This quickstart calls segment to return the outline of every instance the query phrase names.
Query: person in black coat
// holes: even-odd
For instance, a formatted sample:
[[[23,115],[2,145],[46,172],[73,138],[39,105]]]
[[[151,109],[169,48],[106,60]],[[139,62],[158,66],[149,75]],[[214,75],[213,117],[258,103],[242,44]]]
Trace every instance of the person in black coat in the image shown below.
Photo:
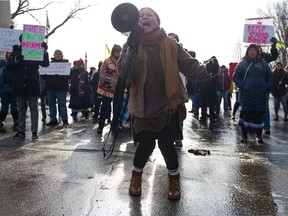
[[[286,101],[286,86],[288,83],[288,75],[286,71],[282,69],[282,63],[277,61],[275,69],[273,71],[273,83],[272,94],[274,98],[274,103],[275,119],[273,120],[277,121],[279,120],[278,113],[280,107],[280,103],[281,103],[283,108],[284,114],[284,121],[288,121],[287,117],[288,111]]]
[[[1,99],[0,122],[0,132],[6,132],[5,125],[4,123],[8,113],[10,106],[11,112],[11,116],[12,114],[14,124],[13,127],[13,131],[17,131],[18,129],[18,107],[16,97],[13,93],[12,88],[13,79],[14,75],[14,71],[12,70],[6,70],[5,66],[10,56],[11,56],[11,52],[6,52],[5,56],[5,60],[1,60],[0,65],[0,70],[2,69],[2,71],[0,71],[2,77],[1,84],[0,83]]]
[[[201,114],[200,121],[205,123],[207,119],[207,108],[209,108],[210,123],[211,122],[215,122],[217,117],[215,111],[217,95],[217,87],[219,82],[219,78],[218,75],[214,74],[211,73],[210,75],[214,77],[211,79],[199,82],[199,95],[201,103],[200,104],[201,110]]]
[[[234,71],[233,80],[235,84],[239,89],[241,93],[240,99],[240,103],[241,109],[238,124],[241,128],[242,134],[241,142],[247,143],[247,139],[248,131],[256,133],[256,139],[258,143],[263,143],[262,133],[264,125],[264,120],[263,116],[266,111],[267,94],[268,94],[272,87],[272,73],[271,69],[266,61],[259,56],[259,50],[255,44],[250,44],[247,49],[245,56],[239,63],[236,67]]]
[[[272,37],[271,40],[272,44],[271,46],[270,53],[266,52],[263,51],[261,45],[257,45],[259,52],[259,54],[260,58],[264,60],[268,63],[269,63],[276,60],[279,54],[277,49],[276,47],[277,39],[274,37]],[[263,117],[264,119],[264,133],[268,135],[272,134],[271,133],[270,128],[270,117],[269,100],[269,93],[267,93],[266,105],[266,109]]]
[[[63,126],[68,126],[68,122],[67,107],[66,103],[67,93],[69,90],[69,85],[68,81],[70,78],[70,74],[66,75],[59,74],[56,74],[52,75],[42,75],[43,79],[46,80],[46,86],[48,103],[50,115],[50,122],[45,125],[51,126],[55,126],[58,125],[56,103],[58,103],[59,113],[63,122]],[[57,49],[54,52],[54,57],[50,59],[52,60],[51,62],[65,63],[69,62],[68,60],[63,58],[63,54],[61,50]]]
[[[14,44],[12,54],[7,63],[6,69],[10,70],[14,70],[14,77],[12,86],[13,92],[17,96],[18,110],[18,122],[19,124],[18,131],[13,138],[16,139],[25,139],[26,121],[26,114],[28,106],[30,111],[31,119],[31,123],[32,139],[38,139],[38,97],[40,93],[39,66],[45,67],[49,67],[49,55],[47,51],[48,47],[44,41],[41,45],[44,50],[44,54],[43,61],[36,61],[26,60],[21,53],[22,47]],[[20,41],[22,41],[22,37],[20,35]]]
[[[98,65],[98,69],[92,74],[91,81],[91,86],[93,93],[93,110],[94,114],[93,117],[93,123],[98,123],[99,111],[100,111],[101,101],[102,96],[97,92],[98,85],[99,81],[99,72],[101,67],[103,63],[102,61],[99,61]]]
[[[74,121],[77,122],[78,120],[77,116],[78,112],[82,112],[83,116],[85,119],[89,119],[89,110],[92,106],[92,102],[91,97],[92,92],[88,75],[88,73],[85,69],[84,65],[84,61],[81,59],[77,61],[77,68],[75,67],[71,70],[70,75],[71,79],[70,88],[70,97],[69,106],[72,110],[72,116]]]

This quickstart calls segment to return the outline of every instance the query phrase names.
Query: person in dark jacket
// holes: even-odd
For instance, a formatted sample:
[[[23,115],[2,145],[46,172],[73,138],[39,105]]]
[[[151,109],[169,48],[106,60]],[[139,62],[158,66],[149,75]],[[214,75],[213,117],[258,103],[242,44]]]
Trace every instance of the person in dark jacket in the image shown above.
[[[242,134],[241,142],[247,142],[247,135],[249,131],[256,133],[256,139],[258,143],[263,143],[262,134],[263,129],[264,125],[263,120],[263,116],[266,110],[266,106],[267,94],[271,90],[272,86],[272,72],[268,64],[264,59],[260,58],[260,54],[256,44],[250,44],[247,49],[245,56],[241,61],[236,67],[234,72],[233,79],[234,82],[241,92],[240,103],[241,109],[238,124],[241,128]]]
[[[284,86],[288,84],[288,75],[285,70],[283,70],[281,62],[277,62],[276,65],[275,69],[273,71],[273,83],[272,94],[274,98],[274,103],[275,119],[273,120],[277,121],[279,120],[278,113],[280,107],[280,103],[282,104],[284,115],[284,121],[288,121],[287,116],[288,112],[286,100],[286,86]]]
[[[106,58],[101,66],[99,74],[99,80],[97,92],[102,96],[102,102],[100,111],[99,122],[98,121],[99,126],[97,132],[100,134],[102,134],[103,129],[105,125],[105,121],[108,117],[111,112],[111,104],[113,100],[119,74],[118,73],[116,63],[119,58],[121,50],[121,46],[120,46],[116,44],[112,48],[110,57]]]
[[[219,76],[219,81],[217,86],[217,90],[216,109],[216,117],[219,117],[221,103],[223,97],[223,110],[224,112],[228,111],[228,91],[230,87],[231,83],[231,80],[230,82],[228,71],[225,65],[220,66],[221,70]]]
[[[215,111],[217,96],[217,87],[219,82],[219,78],[218,75],[217,75],[212,78],[208,80],[199,82],[199,95],[201,103],[200,104],[201,110],[201,114],[200,121],[204,123],[206,122],[207,118],[207,107],[209,110],[210,122],[215,122],[217,117]],[[212,76],[216,74],[210,74]]]
[[[269,63],[276,60],[278,56],[279,55],[278,50],[276,47],[277,39],[274,37],[272,37],[271,40],[272,44],[271,46],[270,53],[266,52],[263,52],[261,45],[257,45],[259,52],[259,54],[260,58],[264,59],[267,63]],[[266,107],[266,109],[264,115],[264,133],[268,135],[272,134],[271,133],[270,128],[270,117],[269,100],[269,91],[267,94]]]
[[[38,72],[39,66],[45,67],[49,67],[49,55],[47,51],[48,47],[44,41],[41,45],[44,50],[44,54],[43,61],[36,61],[26,60],[21,54],[22,47],[14,44],[12,54],[6,66],[6,70],[14,70],[14,74],[13,85],[12,89],[17,98],[18,108],[18,120],[19,124],[18,131],[13,138],[16,139],[25,139],[26,121],[26,114],[28,106],[30,111],[31,119],[31,123],[32,139],[38,139],[38,120],[39,116],[38,111],[38,97],[40,94],[40,89],[39,70]],[[20,41],[22,41],[22,37],[20,35]]]
[[[70,79],[70,75],[66,75],[57,74],[53,75],[42,75],[43,79],[46,80],[46,87],[48,103],[50,115],[50,122],[45,125],[51,126],[55,126],[59,124],[58,120],[57,119],[57,110],[56,103],[58,103],[59,109],[59,115],[60,115],[63,122],[63,126],[68,126],[68,122],[67,107],[66,103],[67,93],[69,91],[69,87],[68,80]],[[52,59],[51,57],[52,62],[61,62],[65,63],[70,62],[66,59],[63,59],[63,53],[60,49],[56,49],[54,53],[54,57]]]
[[[99,80],[99,75],[100,69],[103,63],[102,61],[99,61],[98,65],[98,69],[92,74],[91,82],[91,86],[93,93],[93,106],[94,104],[93,110],[94,114],[93,115],[93,123],[98,123],[99,111],[100,111],[102,96],[97,92]]]
[[[48,105],[47,98],[46,84],[46,80],[43,79],[41,75],[40,78],[40,101],[42,117],[42,122],[44,122],[45,124],[47,115],[46,109],[46,105]]]
[[[259,54],[260,58],[264,59],[267,63],[269,63],[276,60],[279,54],[277,47],[276,49],[277,39],[274,37],[272,37],[271,40],[272,44],[271,46],[270,53],[266,52],[263,51],[261,45],[257,45],[258,51],[259,49]]]
[[[78,116],[78,112],[82,112],[85,118],[89,120],[89,110],[92,106],[91,96],[92,92],[88,75],[88,73],[85,69],[84,65],[84,61],[81,59],[77,61],[77,67],[74,67],[71,72],[71,76],[70,95],[71,93],[69,106],[72,110],[72,116],[74,121],[78,121],[77,114]]]
[[[189,79],[186,79],[186,89],[189,96],[192,102],[192,106],[190,111],[188,112],[194,114],[194,116],[198,116],[199,112],[200,105],[199,92],[198,93],[199,88],[198,86],[199,84],[193,80]],[[188,51],[189,54],[194,58],[196,58],[196,52],[194,51]]]
[[[1,60],[3,64],[2,66],[3,68],[2,74],[3,76],[3,82],[1,87],[1,100],[0,121],[0,132],[6,132],[4,125],[5,120],[7,116],[9,109],[9,104],[11,108],[11,114],[13,118],[14,125],[13,126],[13,131],[17,131],[18,129],[18,107],[16,97],[13,93],[12,87],[14,72],[14,70],[7,70],[6,71],[5,66],[12,53],[10,52],[6,52],[5,59],[6,60]]]
[[[235,88],[235,100],[232,111],[232,120],[235,120],[236,113],[240,105],[238,90],[238,88]],[[233,82],[233,79],[234,70],[236,67],[238,63],[236,62],[230,62],[229,65],[230,80]],[[233,83],[232,84],[232,85],[234,89]]]

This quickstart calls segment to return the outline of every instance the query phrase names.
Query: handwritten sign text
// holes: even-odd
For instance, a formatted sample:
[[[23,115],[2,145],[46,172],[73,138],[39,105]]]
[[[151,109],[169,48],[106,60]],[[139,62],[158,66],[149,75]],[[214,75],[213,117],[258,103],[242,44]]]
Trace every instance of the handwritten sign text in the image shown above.
[[[244,27],[244,35],[243,42],[249,43],[260,44],[271,44],[271,38],[274,37],[274,26],[267,25],[251,24],[245,24]]]
[[[39,74],[42,75],[69,75],[70,73],[71,67],[71,63],[65,62],[50,62],[49,65],[49,67],[39,67]]]
[[[43,47],[41,45],[45,38],[45,27],[43,26],[31,25],[27,25],[25,24],[23,28],[22,41],[21,46],[22,44],[22,56],[23,54],[25,60],[43,61],[44,51]]]
[[[5,28],[0,28],[0,51],[2,51],[7,52],[7,51],[11,52],[12,50],[13,45],[20,45],[19,37],[22,33],[22,30],[11,29]]]

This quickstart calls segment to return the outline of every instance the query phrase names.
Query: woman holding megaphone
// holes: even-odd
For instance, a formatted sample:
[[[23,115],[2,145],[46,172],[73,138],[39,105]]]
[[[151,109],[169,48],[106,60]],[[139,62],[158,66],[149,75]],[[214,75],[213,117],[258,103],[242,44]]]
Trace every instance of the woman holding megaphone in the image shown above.
[[[165,160],[169,178],[169,185],[168,200],[179,200],[181,196],[180,185],[179,165],[177,153],[174,144],[179,128],[178,109],[180,105],[188,101],[188,97],[180,78],[179,71],[184,74],[187,78],[197,81],[206,80],[211,78],[211,74],[217,74],[219,67],[218,60],[208,61],[206,65],[200,64],[199,61],[189,55],[181,45],[167,35],[164,29],[160,27],[160,19],[157,13],[151,8],[146,7],[139,10],[139,23],[133,28],[127,41],[124,45],[118,63],[118,68],[120,77],[130,82],[131,78],[129,109],[132,116],[132,125],[134,134],[138,143],[137,149],[135,153],[133,164],[132,175],[129,190],[129,194],[133,196],[141,196],[141,186],[142,172],[149,157],[152,153],[155,147],[155,140],[158,139],[158,145]],[[132,59],[135,65],[132,75],[127,74]]]

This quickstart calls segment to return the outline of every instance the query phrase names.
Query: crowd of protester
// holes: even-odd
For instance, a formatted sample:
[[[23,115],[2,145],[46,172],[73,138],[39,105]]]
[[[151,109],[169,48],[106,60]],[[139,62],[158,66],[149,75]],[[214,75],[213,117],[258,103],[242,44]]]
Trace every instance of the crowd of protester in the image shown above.
[[[112,49],[111,56],[103,61],[99,61],[97,71],[95,67],[90,67],[89,73],[85,68],[85,64],[82,58],[74,61],[69,74],[39,73],[39,67],[47,67],[54,62],[59,63],[69,63],[69,60],[64,58],[63,52],[59,49],[54,50],[53,56],[49,60],[48,46],[44,41],[41,45],[44,50],[44,56],[42,61],[35,61],[27,60],[22,56],[21,51],[22,47],[17,45],[13,46],[12,52],[6,52],[5,59],[0,60],[0,97],[1,108],[0,111],[0,132],[4,133],[8,130],[7,125],[6,118],[9,113],[9,107],[13,120],[13,131],[17,133],[12,137],[15,139],[24,139],[26,136],[26,121],[28,106],[30,112],[32,139],[38,139],[38,120],[40,115],[42,118],[42,123],[50,127],[54,127],[60,124],[64,127],[68,127],[72,123],[78,122],[79,118],[89,120],[91,115],[94,124],[99,124],[98,133],[102,133],[105,123],[111,123],[111,119],[113,115],[112,103],[115,89],[118,79],[118,73],[116,68],[116,64],[121,52],[121,46],[115,44]],[[130,116],[128,110],[128,100],[129,96],[127,87],[123,100],[126,104],[124,113],[119,116],[116,122],[116,127],[130,127]],[[68,122],[69,108],[73,121]],[[38,111],[38,105],[40,101],[41,112]],[[22,38],[20,35],[19,39],[21,43]]]
[[[28,105],[31,113],[31,130],[33,139],[38,138],[38,100],[40,98],[42,122],[48,126],[56,126],[62,122],[63,126],[68,127],[68,108],[70,108],[73,122],[78,122],[78,112],[84,120],[92,118],[93,123],[99,124],[98,133],[101,134],[106,123],[110,123],[115,112],[113,103],[114,93],[118,79],[117,63],[121,50],[121,46],[114,45],[110,56],[103,61],[99,61],[97,68],[91,67],[88,73],[84,66],[84,61],[80,59],[74,61],[69,75],[37,75],[39,66],[47,67],[49,63],[48,46],[43,42],[45,49],[44,61],[37,62],[25,61],[21,56],[21,46],[14,45],[12,52],[7,52],[0,65],[2,80],[0,87],[1,91],[0,132],[6,132],[5,121],[10,109],[13,121],[13,131],[18,132],[13,138],[25,138],[26,122],[26,113]],[[243,123],[243,102],[243,92],[235,74],[241,68],[238,62],[230,62],[228,68],[222,64],[217,75],[210,79],[198,82],[188,78],[182,78],[192,105],[190,112],[202,123],[207,123],[208,118],[212,124],[228,115],[239,124]],[[282,105],[284,116],[283,120],[287,121],[288,107],[287,86],[288,82],[287,67],[285,69],[280,61],[275,62],[278,56],[278,51],[275,45],[275,40],[273,37],[270,53],[262,51],[262,47],[258,45],[254,47],[257,51],[255,59],[260,59],[266,62],[271,71],[270,82],[265,101],[265,110],[261,110],[263,117],[259,127],[263,124],[264,133],[270,135],[270,119],[269,102],[270,94],[273,98],[274,114],[274,121],[279,121],[279,110]],[[131,127],[130,116],[128,106],[129,94],[129,88],[125,88],[124,94],[120,97],[122,101],[121,116],[118,112],[116,127]],[[49,62],[70,62],[63,58],[63,52],[57,48]],[[25,65],[29,65],[35,72],[26,75]],[[174,33],[167,34],[179,43],[179,36]],[[196,58],[196,52],[185,49],[192,57]],[[242,61],[253,58],[249,57],[248,46],[246,54]],[[175,142],[176,146],[182,147],[182,138]],[[235,116],[239,107],[242,114]],[[28,79],[23,79],[23,76],[32,76]],[[243,137],[242,142],[246,140],[245,131]],[[230,101],[234,96],[234,106]],[[263,137],[259,135],[261,143]],[[247,101],[255,100],[251,98]],[[183,127],[183,122],[179,125]]]
[[[132,128],[132,133],[138,145],[134,157],[129,194],[133,196],[141,196],[141,181],[143,169],[154,149],[156,140],[167,165],[169,180],[169,189],[168,200],[180,200],[180,179],[178,159],[175,147],[183,147],[183,124],[186,114],[185,104],[190,97],[192,106],[188,113],[192,113],[201,124],[215,124],[219,121],[225,121],[227,116],[235,120],[241,129],[241,143],[247,143],[249,134],[256,134],[257,143],[263,143],[263,132],[270,136],[270,113],[269,108],[270,94],[274,98],[274,121],[279,121],[279,108],[283,107],[284,116],[283,120],[287,121],[288,108],[287,91],[288,75],[281,62],[277,61],[278,55],[275,38],[271,39],[272,44],[270,52],[263,52],[261,46],[252,43],[248,46],[244,57],[238,62],[231,62],[227,68],[224,63],[220,66],[215,55],[201,65],[196,58],[196,52],[186,50],[180,42],[178,35],[174,33],[167,34],[160,26],[160,19],[157,13],[151,8],[142,8],[140,12],[140,21],[143,27],[143,32],[132,31],[123,47],[116,44],[112,47],[111,55],[103,61],[99,61],[97,68],[91,66],[89,73],[82,58],[74,61],[69,74],[39,74],[39,67],[48,67],[53,63],[68,63],[60,49],[55,50],[50,60],[47,43],[43,42],[44,57],[42,61],[28,61],[21,55],[21,46],[15,45],[12,52],[7,52],[4,60],[0,60],[0,92],[1,99],[0,122],[0,132],[7,132],[5,123],[10,107],[13,123],[14,139],[24,139],[26,135],[26,122],[28,106],[30,112],[32,139],[38,139],[39,101],[41,106],[42,123],[50,127],[54,127],[62,123],[62,127],[68,127],[81,119],[98,124],[97,133],[101,136],[106,125],[111,123],[111,130],[118,131],[125,127]],[[68,107],[71,111],[72,121],[68,117]],[[231,97],[235,97],[235,104],[231,104]]]

